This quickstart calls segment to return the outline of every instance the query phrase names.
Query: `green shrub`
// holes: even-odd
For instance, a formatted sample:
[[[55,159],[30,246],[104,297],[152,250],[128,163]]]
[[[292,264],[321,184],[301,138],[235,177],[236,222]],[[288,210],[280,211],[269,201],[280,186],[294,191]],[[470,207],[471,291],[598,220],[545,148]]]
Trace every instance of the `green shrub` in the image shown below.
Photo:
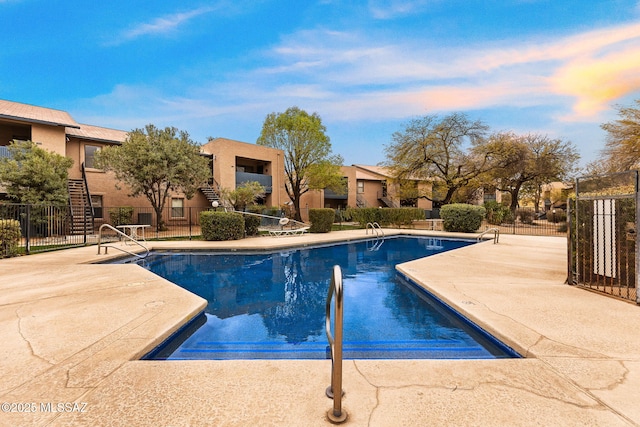
[[[200,213],[200,223],[204,240],[211,241],[221,241],[243,239],[245,230],[245,220],[242,214],[229,212],[204,211]]]
[[[425,212],[423,209],[407,207],[408,208],[385,208],[381,209],[381,224],[395,226],[399,228],[403,226],[408,226],[412,224],[414,220],[425,220]]]
[[[535,216],[535,212],[530,209],[526,209],[522,208],[524,209],[519,209],[516,211],[516,215],[520,218],[521,223],[526,224],[533,224],[534,222]]]
[[[244,215],[245,232],[247,236],[254,236],[259,234],[259,229],[261,222],[262,218],[258,216],[250,215]]]
[[[499,225],[503,223],[513,222],[513,216],[511,210],[506,206],[495,201],[489,201],[484,203],[484,207],[486,210],[486,217],[489,224],[495,225]]]
[[[547,213],[547,220],[550,222],[554,223],[558,223],[566,221],[567,217],[565,211],[561,209],[556,208],[556,209],[549,210]]]
[[[333,222],[335,215],[334,210],[329,208],[322,208],[318,209],[309,209],[309,217],[311,225],[309,232],[314,233],[326,233],[331,231]]]
[[[20,222],[18,220],[7,219],[3,220],[0,220],[0,258],[12,257],[17,255],[21,234]]]
[[[129,206],[114,208],[108,210],[110,219],[110,223],[115,227],[126,224],[133,224],[133,218],[134,208]]]
[[[480,226],[485,215],[486,211],[485,207],[461,203],[459,204],[452,204],[441,206],[440,215],[443,220],[444,230],[452,232],[475,232]]]
[[[381,214],[382,209],[378,208],[349,208],[347,213],[352,219],[352,221],[358,222],[363,229],[369,223],[377,222],[379,223],[381,222],[382,212]]]

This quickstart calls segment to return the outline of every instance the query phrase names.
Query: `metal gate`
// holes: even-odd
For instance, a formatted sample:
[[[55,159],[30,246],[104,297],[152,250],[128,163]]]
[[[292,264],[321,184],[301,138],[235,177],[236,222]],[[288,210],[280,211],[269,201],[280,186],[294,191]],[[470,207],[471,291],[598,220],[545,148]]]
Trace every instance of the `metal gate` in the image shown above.
[[[639,265],[637,257],[638,237],[638,170],[608,175],[576,179],[576,198],[569,201],[568,207],[569,233],[569,282],[590,289],[635,302],[640,304],[640,299],[637,290]]]

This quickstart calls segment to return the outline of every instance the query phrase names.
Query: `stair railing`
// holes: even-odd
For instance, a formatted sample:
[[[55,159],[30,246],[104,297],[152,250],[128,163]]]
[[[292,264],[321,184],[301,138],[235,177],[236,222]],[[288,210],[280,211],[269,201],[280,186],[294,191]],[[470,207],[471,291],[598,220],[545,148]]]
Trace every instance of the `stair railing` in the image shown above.
[[[338,424],[347,420],[347,412],[342,409],[342,398],[343,394],[342,383],[342,358],[343,336],[343,297],[342,276],[340,267],[336,264],[333,268],[333,272],[326,302],[326,318],[325,329],[331,352],[332,365],[331,376],[331,385],[327,388],[325,392],[328,397],[333,399],[333,407],[327,413],[328,419],[333,423]],[[331,303],[335,295],[335,319],[334,328],[335,338],[331,331]]]

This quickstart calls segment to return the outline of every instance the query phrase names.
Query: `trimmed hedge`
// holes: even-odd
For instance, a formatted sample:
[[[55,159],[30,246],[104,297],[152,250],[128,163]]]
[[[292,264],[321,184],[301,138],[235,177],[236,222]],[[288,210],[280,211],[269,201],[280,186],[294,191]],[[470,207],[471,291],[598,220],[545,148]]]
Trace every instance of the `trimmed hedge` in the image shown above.
[[[222,241],[243,239],[245,231],[245,220],[242,214],[229,212],[204,211],[200,213],[200,221],[203,239],[209,241]]]
[[[12,257],[17,255],[21,234],[20,222],[18,220],[7,219],[3,220],[0,220],[0,258]]]
[[[399,228],[403,226],[410,226],[414,220],[424,220],[426,215],[424,209],[407,207],[408,208],[382,208],[382,224],[387,225],[387,224],[395,226]]]
[[[452,232],[475,232],[479,228],[487,210],[481,206],[458,203],[441,206],[440,215],[443,220],[444,230]]]
[[[363,229],[367,224],[376,222],[381,225],[393,225],[398,227],[411,225],[414,220],[425,220],[425,210],[418,208],[409,208],[352,208],[347,210],[347,216],[353,221],[358,222]]]
[[[367,224],[375,222],[381,223],[382,213],[381,214],[382,209],[378,208],[351,208],[347,210],[347,214],[351,219],[351,220],[359,223],[361,227],[365,228]]]
[[[245,228],[245,232],[247,236],[254,236],[259,234],[259,229],[261,222],[262,218],[258,216],[250,215],[244,215]]]
[[[309,209],[309,219],[311,223],[310,227],[309,232],[314,233],[326,233],[331,231],[335,215],[334,210],[329,208],[320,208],[316,209]]]

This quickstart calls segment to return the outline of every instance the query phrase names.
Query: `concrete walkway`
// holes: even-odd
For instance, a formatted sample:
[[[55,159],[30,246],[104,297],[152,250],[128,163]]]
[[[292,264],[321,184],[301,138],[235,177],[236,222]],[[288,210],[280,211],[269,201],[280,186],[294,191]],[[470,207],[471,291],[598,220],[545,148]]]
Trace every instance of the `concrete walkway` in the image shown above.
[[[330,361],[139,361],[140,357],[204,308],[205,301],[137,266],[89,264],[119,254],[115,249],[98,257],[95,246],[0,261],[0,403],[0,426],[328,426],[326,415],[333,403],[323,394],[330,381]],[[498,245],[487,242],[400,265],[399,269],[523,355],[525,359],[477,360],[350,360],[344,362],[344,405],[350,426],[640,426],[640,306],[563,284],[566,276],[566,239],[503,235]],[[155,249],[196,248],[273,248],[366,237],[363,230],[293,237],[262,237],[233,242],[152,242]]]

